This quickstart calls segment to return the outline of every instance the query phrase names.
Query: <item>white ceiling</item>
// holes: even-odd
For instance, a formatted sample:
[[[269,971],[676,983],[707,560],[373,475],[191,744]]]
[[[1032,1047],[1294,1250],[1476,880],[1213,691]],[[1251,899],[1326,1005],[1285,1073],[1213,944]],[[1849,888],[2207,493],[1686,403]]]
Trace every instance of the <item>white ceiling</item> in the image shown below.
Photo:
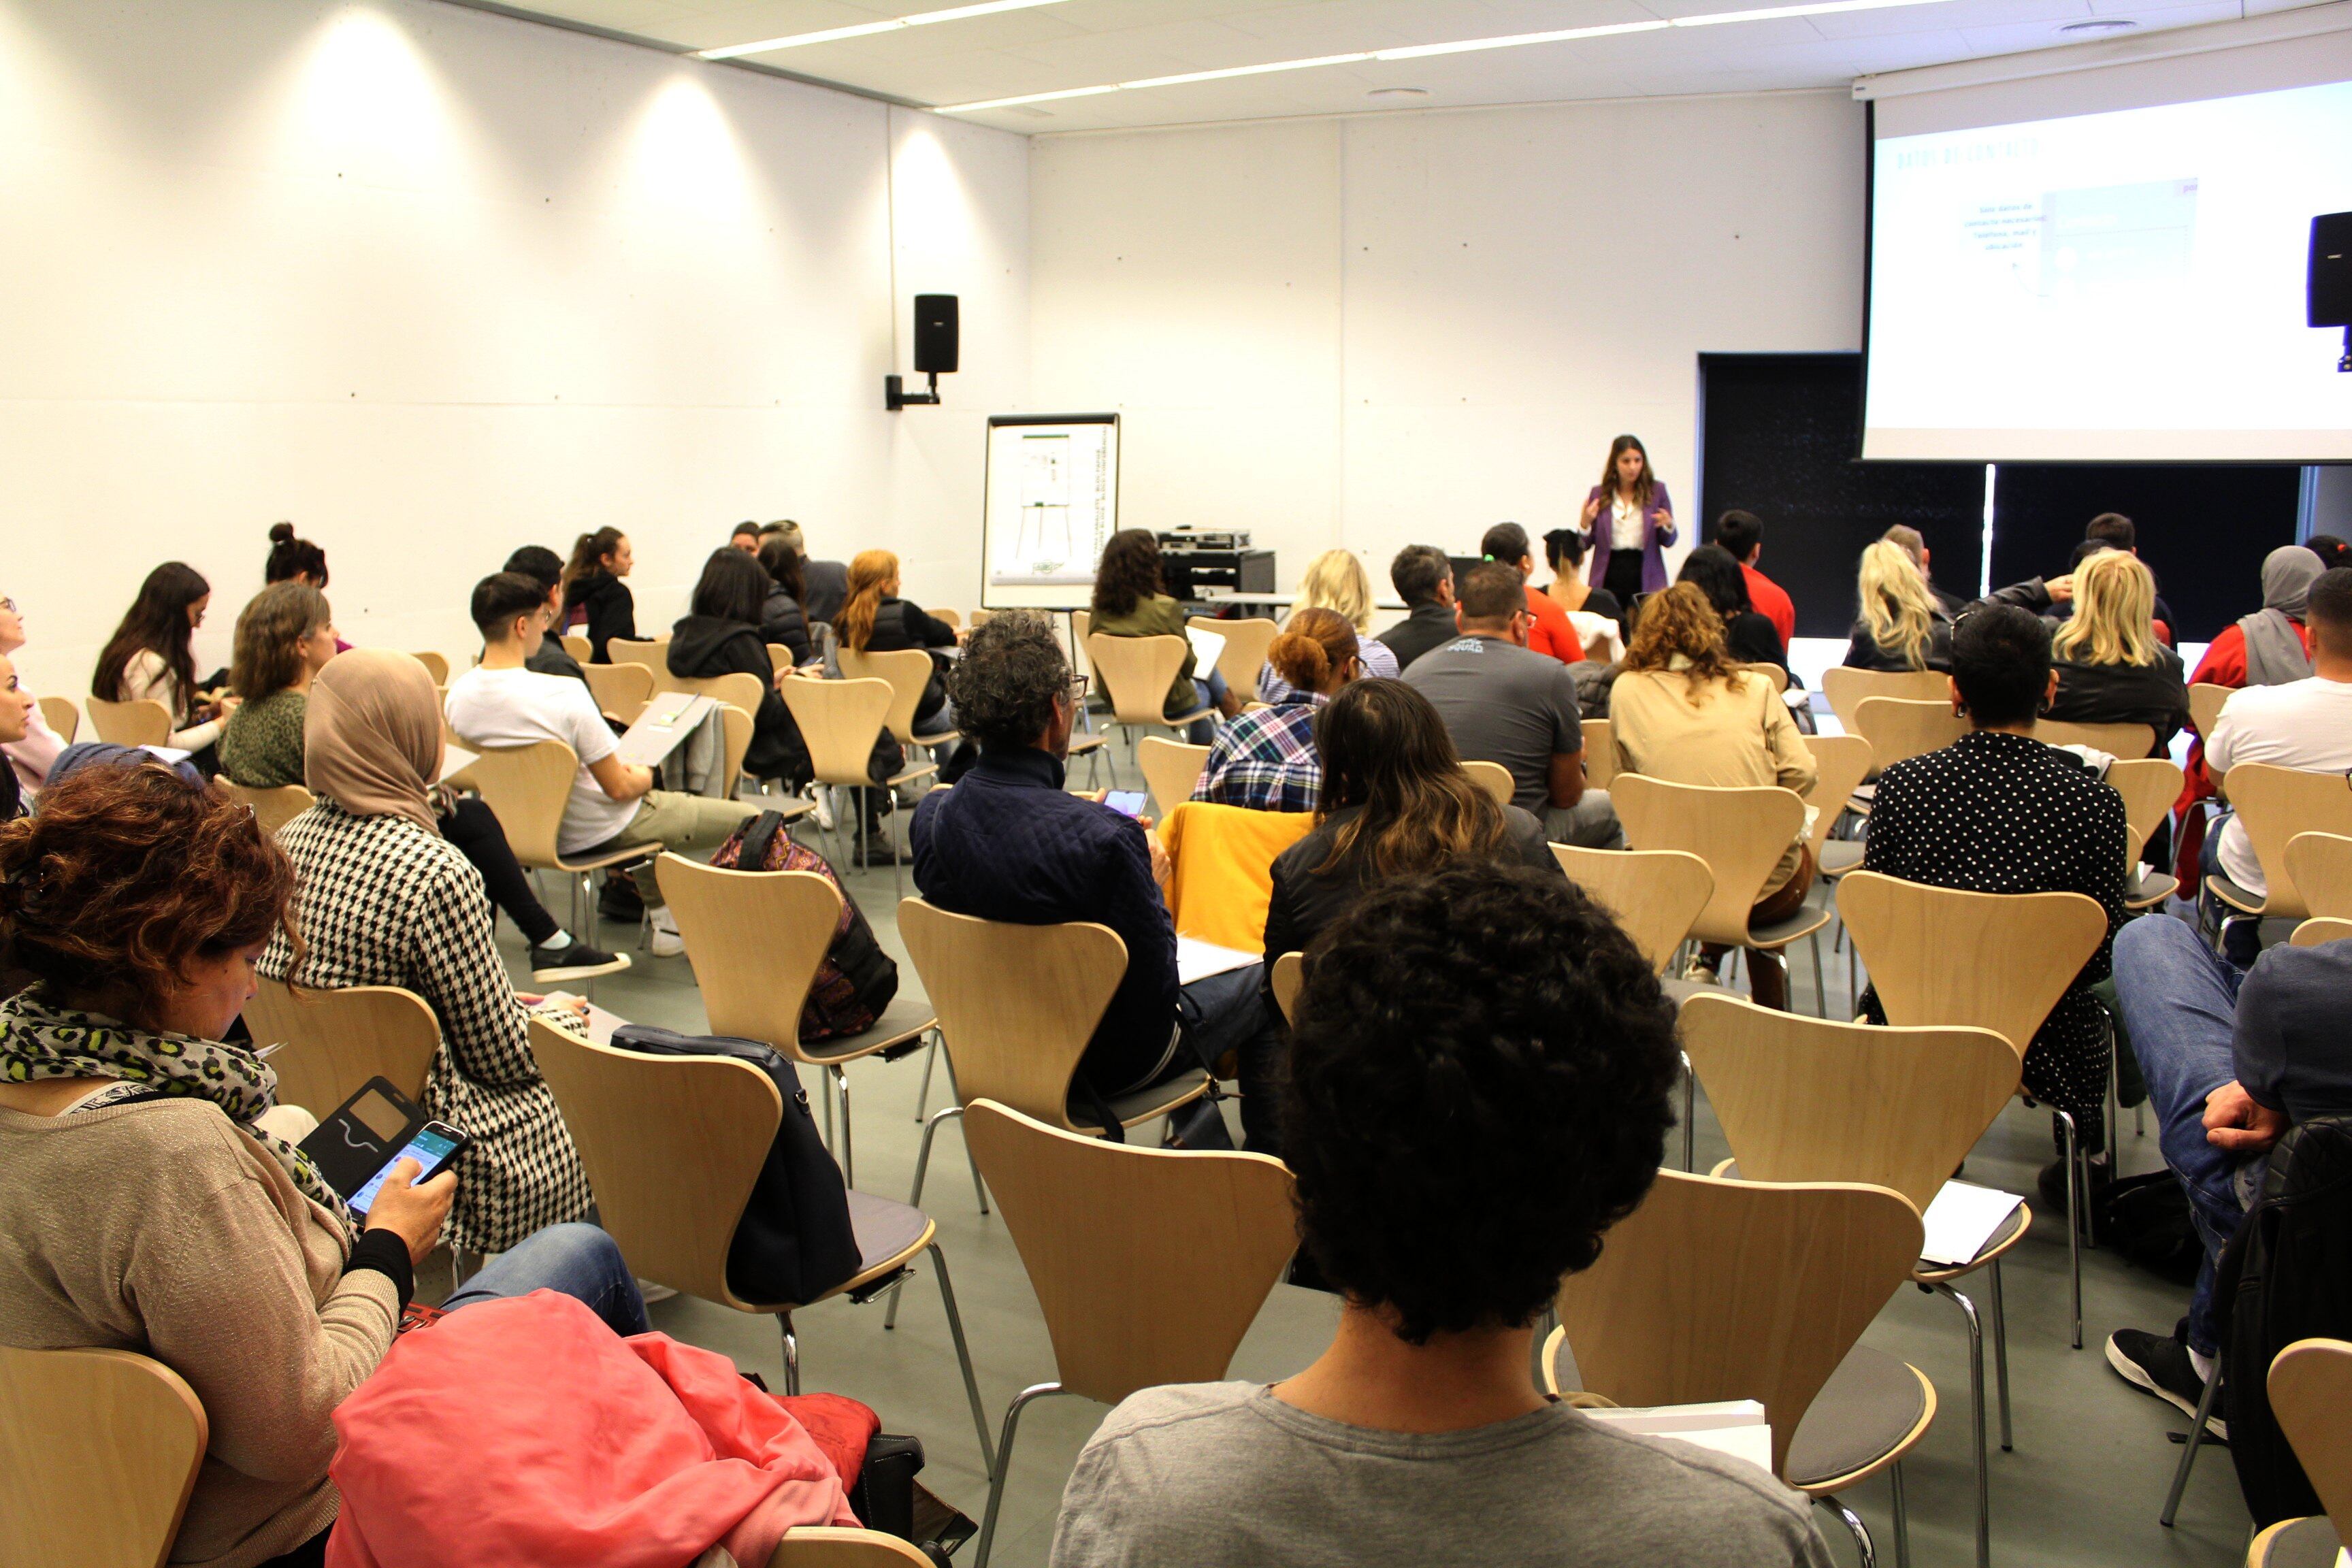
[[[974,112],[967,118],[1026,133],[1540,101],[1842,87],[1859,75],[2052,47],[2073,41],[2060,27],[2096,17],[2127,18],[2147,32],[2298,7],[2315,0],[1930,0],[1883,9],[1647,32],[1398,61],[1350,64],[1107,94]],[[1470,38],[1609,25],[1757,7],[1775,0],[1065,0],[1059,4],[751,56],[750,60],[806,77],[923,105],[947,105],[1202,70]],[[501,7],[693,51],[942,8],[940,0],[510,0]],[[1423,88],[1427,95],[1372,95],[1378,89]]]

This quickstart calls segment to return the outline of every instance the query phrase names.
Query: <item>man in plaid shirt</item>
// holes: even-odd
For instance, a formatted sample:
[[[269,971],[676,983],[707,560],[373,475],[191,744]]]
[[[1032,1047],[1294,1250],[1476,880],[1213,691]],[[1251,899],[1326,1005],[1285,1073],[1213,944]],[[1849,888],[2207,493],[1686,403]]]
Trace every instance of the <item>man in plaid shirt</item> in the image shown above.
[[[1316,712],[1343,686],[1361,674],[1363,668],[1353,626],[1337,612],[1318,607],[1297,610],[1269,648],[1268,659],[1288,689],[1278,703],[1242,714],[1220,730],[1192,799],[1266,811],[1312,812],[1320,801],[1321,764],[1312,736]]]

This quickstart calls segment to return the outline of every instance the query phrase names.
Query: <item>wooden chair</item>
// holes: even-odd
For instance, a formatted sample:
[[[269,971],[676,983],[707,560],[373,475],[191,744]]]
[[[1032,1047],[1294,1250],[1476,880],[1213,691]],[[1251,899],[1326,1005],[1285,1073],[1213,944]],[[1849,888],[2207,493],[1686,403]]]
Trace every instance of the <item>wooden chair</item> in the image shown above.
[[[1974,1028],[1895,1028],[1817,1020],[1761,1009],[1729,996],[1698,996],[1686,1003],[1680,1016],[1684,1049],[1702,1081],[1733,1153],[1713,1174],[1766,1183],[1864,1183],[1897,1191],[1923,1215],[2020,1085],[2021,1058],[2010,1042],[1989,1030]],[[2000,1258],[2027,1235],[2032,1212],[2021,1205],[1970,1261],[1956,1266],[1918,1259],[1911,1280],[1958,1306],[1969,1332],[1979,1568],[1990,1563],[1990,1504],[1982,1327],[1976,1307],[1951,1281],[1980,1269],[1988,1270],[2003,1451],[2013,1447]]]
[[[583,663],[581,668],[601,711],[625,726],[635,722],[655,690],[654,670],[645,665],[632,662],[604,665]]]
[[[936,608],[928,612],[932,617],[952,629],[961,629],[964,624],[961,615],[954,608]]]
[[[1165,715],[1166,700],[1191,646],[1185,638],[1171,636],[1135,637],[1090,633],[1084,637],[1088,659],[1112,705],[1112,721],[1133,733],[1139,727],[1181,731],[1195,721],[1212,717],[1216,710],[1206,706],[1171,717]]]
[[[557,850],[559,830],[580,766],[576,753],[562,742],[548,740],[526,747],[483,750],[466,773],[503,826],[509,846],[520,865],[563,874],[571,887],[570,927],[594,946],[596,901],[593,888],[593,872],[647,858],[655,850],[647,846],[609,850],[597,855],[568,858]]]
[[[1835,666],[1823,671],[1821,686],[1833,713],[1849,730],[1853,729],[1861,702],[1877,696],[1899,700],[1949,701],[1948,675],[1936,670],[1889,672]]]
[[[935,1561],[906,1541],[881,1531],[839,1527],[798,1527],[786,1531],[768,1563],[768,1568],[929,1568]]]
[[[593,646],[590,639],[583,634],[576,632],[566,632],[561,637],[562,646],[573,659],[584,667],[591,662],[593,656]]]
[[[897,997],[868,1029],[856,1036],[803,1045],[799,1027],[808,992],[830,948],[845,910],[843,895],[834,883],[815,872],[721,868],[665,851],[656,862],[656,877],[686,946],[712,1034],[762,1040],[788,1059],[819,1069],[828,1132],[836,1098],[840,1106],[839,1140],[835,1146],[848,1184],[856,1183],[846,1064],[878,1052],[902,1056],[915,1049],[938,1021],[927,1004]]]
[[[1864,846],[1858,841],[1832,838],[1831,833],[1852,801],[1853,793],[1873,772],[1874,752],[1869,741],[1860,734],[1816,735],[1804,738],[1816,764],[1816,784],[1804,801],[1818,813],[1807,840],[1814,854],[1818,877],[1831,881],[1861,862]]]
[[[273,837],[284,825],[309,809],[315,804],[315,796],[302,785],[289,785],[265,789],[239,785],[223,776],[216,782],[234,798],[240,800],[252,810],[263,832]]]
[[[751,1064],[729,1057],[652,1057],[594,1044],[533,1017],[529,1024],[530,1050],[555,1099],[595,1193],[600,1224],[616,1241],[635,1275],[741,1312],[776,1316],[782,1334],[788,1395],[800,1393],[797,1343],[792,1315],[811,1302],[757,1302],[739,1298],[726,1278],[729,1248],[780,1126],[785,1105],[772,1079]],[[993,1464],[992,1444],[936,1224],[918,1208],[850,1189],[846,1195],[862,1259],[857,1272],[817,1300],[849,1295],[861,1303],[908,1272],[911,1260],[927,1250],[932,1257],[984,1464]]]
[[[416,652],[412,655],[430,674],[436,686],[446,689],[449,679],[450,666],[446,658],[442,653],[428,650]]]
[[[2135,723],[2094,723],[2066,722],[2043,719],[2035,723],[2034,737],[2053,745],[2079,745],[2105,752],[2120,759],[2149,759],[2156,747],[2156,731],[2150,725]]]
[[[1212,748],[1192,745],[1163,736],[1146,736],[1139,745],[1139,766],[1151,796],[1157,803],[1160,816],[1164,816],[1177,805],[1190,801],[1202,773]]]
[[[2314,917],[2299,923],[2290,936],[2290,944],[2298,947],[2312,947],[2352,936],[2352,919],[2330,917]]]
[[[1281,629],[1276,620],[1262,618],[1219,619],[1215,617],[1193,616],[1187,618],[1187,626],[1214,633],[1225,640],[1214,668],[1223,675],[1229,690],[1246,701],[1255,696],[1271,643]]]
[[[1607,789],[1622,768],[1614,747],[1612,722],[1605,719],[1585,719],[1580,723],[1587,787]]]
[[[2200,682],[2189,685],[2188,691],[2191,726],[2200,737],[2210,737],[2214,725],[2229,698],[2237,689],[2211,683]]]
[[[257,992],[243,1009],[247,1026],[257,1045],[284,1044],[269,1059],[278,1077],[278,1102],[303,1107],[323,1121],[379,1075],[413,1101],[423,1103],[428,1075],[442,1046],[439,1022],[427,1002],[411,991],[388,985],[329,989],[297,988],[266,977],[257,977]]]
[[[2289,838],[2284,857],[2289,876],[2314,917],[2352,919],[2352,837],[2331,833],[2301,832]]]
[[[1297,1000],[1303,984],[1303,953],[1295,952],[1278,955],[1272,969],[1270,983],[1275,1000],[1286,1023],[1295,1022]]]
[[[1683,851],[1702,859],[1713,877],[1711,898],[1689,930],[1692,940],[1780,953],[1797,940],[1811,936],[1817,1003],[1826,1016],[1826,989],[1822,980],[1818,933],[1830,921],[1828,912],[1808,906],[1773,927],[1752,927],[1749,915],[1769,875],[1803,827],[1804,801],[1793,792],[1780,787],[1717,788],[1676,784],[1637,773],[1623,773],[1612,782],[1612,797],[1633,848]]]
[[[1790,672],[1782,666],[1768,662],[1738,664],[1734,666],[1736,669],[1756,674],[1766,679],[1772,689],[1775,696],[1784,696],[1789,688]]]
[[[2272,1409],[2320,1500],[2325,1516],[2274,1522],[2255,1538],[2247,1558],[2249,1568],[2286,1568],[2295,1563],[2333,1564],[2343,1540],[2352,1537],[2352,1426],[2347,1426],[2346,1413],[2352,1408],[2352,1342],[2315,1337],[2290,1343],[2274,1357],[2265,1381]]]
[[[772,672],[777,675],[790,674],[796,667],[793,653],[787,645],[771,642],[764,645],[769,657]]]
[[[2228,907],[2246,915],[2301,919],[2312,912],[2294,879],[2286,853],[2291,839],[2309,831],[2352,837],[2352,782],[2339,772],[2305,772],[2262,763],[2242,763],[2230,769],[2221,783],[2224,794],[2236,808],[2268,884],[2267,897],[2259,898],[2219,874],[2207,876],[2205,887]]]
[[[2142,879],[2137,869],[2148,839],[2168,816],[2182,789],[2185,776],[2181,768],[2168,758],[2137,756],[2126,760],[2120,758],[2109,767],[2105,781],[2121,795],[2126,808],[2128,837],[2126,858],[2126,907],[2136,911],[2156,907],[2178,889],[2178,879],[2158,868]]]
[[[171,711],[161,702],[148,698],[121,702],[109,701],[93,696],[87,700],[87,710],[98,741],[131,747],[166,745],[173,731]]]
[[[1969,731],[1968,720],[1954,714],[1949,698],[1933,700],[1871,697],[1864,699],[1855,709],[1850,726],[1870,742],[1874,769],[1881,771],[1901,761],[1943,749]]]
[[[1860,870],[1843,879],[1838,888],[1838,910],[1868,973],[1888,1023],[1898,1026],[1983,1027],[2002,1036],[2022,1058],[2047,1016],[2106,937],[2106,912],[2095,900],[2078,893],[1988,894],[1930,887]],[[2088,1176],[2072,1114],[2051,1106],[2063,1127],[2066,1148],[2067,1213],[2074,1349],[2081,1349],[2080,1257]]]
[[[903,889],[903,843],[896,830],[897,795],[898,785],[936,773],[936,763],[911,761],[877,786],[868,772],[869,760],[896,700],[895,689],[886,679],[872,679],[829,680],[790,679],[782,683],[782,694],[809,751],[815,783],[856,791],[857,833],[863,835],[865,791],[879,787],[885,792],[891,830],[894,889]],[[844,832],[837,818],[836,834]]]
[[[1292,1178],[1279,1161],[1257,1153],[1158,1151],[1108,1144],[1028,1117],[988,1098],[972,1101],[965,1130],[1022,1258],[1054,1345],[1056,1380],[1029,1386],[1013,1400],[1003,1419],[974,1563],[986,1568],[1021,1414],[1033,1401],[1052,1394],[1073,1394],[1113,1405],[1143,1387],[1222,1379],[1241,1341],[1297,1247]]]
[[[1498,804],[1508,805],[1512,803],[1517,790],[1516,781],[1508,769],[1498,763],[1480,759],[1471,759],[1461,763],[1463,771],[1487,792]],[[1586,727],[1590,750],[1590,723]]]
[[[1713,900],[1714,876],[1706,861],[1696,854],[1676,850],[1598,850],[1553,843],[1549,847],[1570,880],[1607,909],[1659,974],[1666,973],[1695,923]]]
[[[740,709],[749,715],[756,712],[769,686],[757,676],[737,670],[720,676],[705,678],[681,677],[662,672],[656,675],[656,691],[710,696],[718,702]]]
[[[46,696],[37,699],[44,723],[68,745],[74,743],[80,724],[81,711],[70,699],[58,696]]]
[[[0,1491],[0,1564],[7,1568],[161,1568],[168,1558],[207,1447],[208,1421],[198,1397],[184,1379],[160,1362],[134,1352],[108,1349],[30,1350],[0,1345],[0,1464],[9,1481]]]
[[[1749,1398],[1763,1403],[1771,1429],[1773,1469],[1791,1486],[1833,1509],[1854,1536],[1865,1564],[1874,1557],[1866,1528],[1836,1494],[1891,1468],[1899,1561],[1909,1561],[1900,1459],[1925,1436],[1937,1411],[1933,1384],[1908,1364],[1856,1342],[1916,1265],[1925,1229],[1917,1213],[1902,1194],[1879,1186],[1828,1184],[1765,1185],[1663,1170],[1642,1206],[1611,1230],[1596,1265],[1564,1280],[1557,1300],[1560,1325],[1544,1347],[1544,1381],[1554,1393],[1565,1389],[1559,1356],[1565,1343],[1583,1388],[1624,1405],[1646,1406]]]
[[[917,648],[861,654],[844,647],[837,657],[845,679],[884,679],[893,689],[893,700],[885,725],[903,744],[929,746],[953,742],[958,733],[951,728],[923,734],[917,733],[916,714],[935,667],[929,652]]]
[[[609,639],[607,645],[608,657],[612,663],[636,663],[644,666],[654,672],[657,689],[664,689],[661,684],[668,679],[667,655],[668,636],[653,639]]]
[[[970,614],[969,626],[974,629],[985,625],[993,617],[995,612],[986,608],[977,608]]]

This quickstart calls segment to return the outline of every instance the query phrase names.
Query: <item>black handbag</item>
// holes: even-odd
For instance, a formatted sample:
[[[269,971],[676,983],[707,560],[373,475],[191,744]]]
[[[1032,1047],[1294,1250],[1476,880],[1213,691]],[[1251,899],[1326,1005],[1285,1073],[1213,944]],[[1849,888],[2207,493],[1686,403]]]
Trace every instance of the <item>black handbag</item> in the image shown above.
[[[861,1259],[840,1169],[824,1145],[794,1066],[767,1044],[737,1037],[689,1036],[650,1026],[629,1024],[614,1030],[613,1047],[648,1055],[730,1057],[760,1068],[776,1085],[784,1104],[779,1129],[730,1240],[726,1268],[728,1287],[747,1302],[803,1304],[816,1300],[856,1275]]]

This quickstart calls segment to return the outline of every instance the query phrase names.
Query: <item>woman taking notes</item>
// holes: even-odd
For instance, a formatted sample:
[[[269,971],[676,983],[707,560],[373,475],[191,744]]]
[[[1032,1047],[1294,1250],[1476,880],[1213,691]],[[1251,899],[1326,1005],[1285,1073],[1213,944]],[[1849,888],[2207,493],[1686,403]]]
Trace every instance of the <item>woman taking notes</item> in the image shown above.
[[[1669,582],[1661,551],[1677,538],[1667,488],[1652,474],[1643,446],[1634,435],[1622,435],[1614,438],[1601,482],[1591,489],[1580,513],[1580,531],[1591,552],[1590,586],[1607,590],[1621,605],[1629,605],[1635,595],[1658,592]]]

